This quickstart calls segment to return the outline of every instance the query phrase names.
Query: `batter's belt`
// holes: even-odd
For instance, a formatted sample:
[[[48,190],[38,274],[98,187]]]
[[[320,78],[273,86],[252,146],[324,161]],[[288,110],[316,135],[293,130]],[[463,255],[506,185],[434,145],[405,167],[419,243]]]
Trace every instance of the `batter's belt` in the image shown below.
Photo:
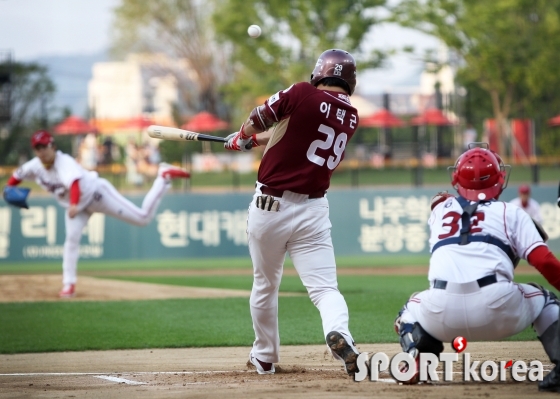
[[[283,196],[284,192],[283,190],[279,190],[268,187],[269,186],[264,186],[264,185],[260,187],[260,190],[263,194],[281,198]],[[319,192],[312,193],[308,195],[308,198],[311,199],[321,198],[325,196],[326,192],[324,191],[317,191]]]

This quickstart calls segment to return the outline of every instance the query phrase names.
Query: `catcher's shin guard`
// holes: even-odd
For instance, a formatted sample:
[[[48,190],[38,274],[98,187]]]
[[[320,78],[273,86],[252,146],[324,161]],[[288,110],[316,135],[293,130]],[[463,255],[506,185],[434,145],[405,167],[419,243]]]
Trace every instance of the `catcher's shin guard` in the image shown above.
[[[542,344],[544,349],[551,361],[555,366],[550,373],[546,375],[542,381],[538,385],[539,391],[543,391],[560,392],[560,327],[559,320],[557,320],[547,328],[545,332],[539,337],[538,337]]]
[[[413,323],[400,323],[399,329],[400,343],[403,351],[409,353],[416,358],[419,353],[432,353],[438,356],[444,349],[443,343],[432,336],[422,328],[422,326],[417,322]]]

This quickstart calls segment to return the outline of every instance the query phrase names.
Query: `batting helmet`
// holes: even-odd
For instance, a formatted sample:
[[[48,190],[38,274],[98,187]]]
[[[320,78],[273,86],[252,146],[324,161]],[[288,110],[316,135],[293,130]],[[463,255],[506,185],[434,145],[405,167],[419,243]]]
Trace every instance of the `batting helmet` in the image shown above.
[[[356,64],[352,55],[346,51],[337,49],[331,49],[322,53],[319,57],[310,78],[310,83],[316,87],[322,80],[330,77],[339,79],[345,82],[348,86],[350,95],[353,93],[356,85]]]
[[[31,140],[31,144],[34,149],[37,145],[44,145],[46,146],[53,143],[54,141],[53,137],[45,130],[39,130],[32,135]]]
[[[477,147],[468,150],[461,155],[457,160],[454,167],[452,167],[452,184],[459,194],[466,199],[473,201],[497,199],[507,185],[507,174],[505,170],[506,166],[499,155],[489,149]]]

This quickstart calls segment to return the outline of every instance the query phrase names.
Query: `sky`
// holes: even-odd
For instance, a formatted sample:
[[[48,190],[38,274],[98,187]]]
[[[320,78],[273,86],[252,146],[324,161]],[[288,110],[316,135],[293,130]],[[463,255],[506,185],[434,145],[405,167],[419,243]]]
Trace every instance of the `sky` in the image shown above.
[[[0,52],[10,49],[16,60],[31,61],[42,57],[68,55],[88,55],[102,52],[109,47],[109,33],[112,20],[112,10],[119,4],[121,0],[0,0]],[[361,74],[358,81],[358,92],[366,94],[403,89],[417,85],[419,73],[422,67],[421,62],[409,55],[392,56],[385,68]],[[398,48],[411,44],[421,53],[428,48],[437,49],[437,41],[433,38],[410,29],[406,29],[393,25],[376,26],[367,38],[370,46],[383,49]]]
[[[106,49],[109,44],[109,30],[112,18],[112,9],[119,4],[119,0],[0,0],[0,50],[11,50],[14,57],[18,60],[30,60],[43,56],[79,54],[92,54]]]

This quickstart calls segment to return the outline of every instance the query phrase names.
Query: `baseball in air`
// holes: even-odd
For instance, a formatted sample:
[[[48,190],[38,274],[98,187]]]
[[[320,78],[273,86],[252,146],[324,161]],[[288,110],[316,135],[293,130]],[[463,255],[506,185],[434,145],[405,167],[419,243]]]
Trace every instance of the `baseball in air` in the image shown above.
[[[248,32],[247,30],[249,36],[253,38],[256,38],[260,36],[262,32],[261,29],[258,25],[251,25],[250,27],[249,25]]]

